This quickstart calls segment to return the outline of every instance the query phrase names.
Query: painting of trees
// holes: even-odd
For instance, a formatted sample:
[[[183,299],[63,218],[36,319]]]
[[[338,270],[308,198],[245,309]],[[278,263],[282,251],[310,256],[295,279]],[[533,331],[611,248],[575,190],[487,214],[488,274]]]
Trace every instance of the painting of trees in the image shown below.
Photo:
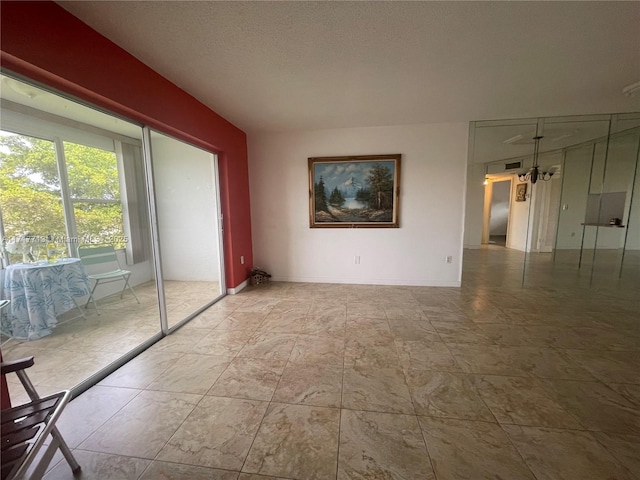
[[[354,156],[346,157],[313,157],[308,159],[310,184],[313,190],[310,199],[310,227],[398,227],[400,167],[401,154],[391,155]]]
[[[328,212],[327,198],[325,186],[322,176],[321,175],[319,181],[315,185],[315,190],[314,188],[315,196],[315,211],[318,212],[323,211]]]
[[[372,168],[370,173],[366,181],[370,187],[369,198],[369,204],[370,208],[374,208],[380,210],[392,208],[393,204],[393,179],[391,171],[385,165],[375,164]]]
[[[329,199],[329,204],[335,207],[341,207],[345,202],[345,198],[341,191],[336,187],[335,187],[331,194],[330,198]]]

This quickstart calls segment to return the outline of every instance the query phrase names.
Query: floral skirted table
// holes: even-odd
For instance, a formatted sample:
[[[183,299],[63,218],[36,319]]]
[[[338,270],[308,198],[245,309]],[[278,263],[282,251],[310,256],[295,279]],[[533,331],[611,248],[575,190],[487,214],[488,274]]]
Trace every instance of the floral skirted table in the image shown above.
[[[12,302],[2,313],[2,333],[14,338],[34,340],[51,334],[57,323],[58,316],[78,306],[75,299],[89,294],[90,287],[87,275],[79,259],[73,258],[59,259],[55,263],[21,264],[11,265],[5,270],[4,289],[4,297]]]

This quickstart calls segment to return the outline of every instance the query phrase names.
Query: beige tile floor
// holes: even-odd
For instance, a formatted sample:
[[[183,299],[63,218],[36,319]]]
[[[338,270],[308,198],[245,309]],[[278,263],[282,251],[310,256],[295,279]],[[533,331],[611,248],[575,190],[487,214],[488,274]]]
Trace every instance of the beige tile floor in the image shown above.
[[[555,267],[542,257],[535,266],[530,288],[522,289],[519,257],[497,247],[466,252],[463,288],[272,283],[229,296],[70,403],[61,422],[61,430],[73,448],[87,479],[222,479],[261,480],[274,479],[534,479],[640,479],[640,327],[637,283],[610,280],[597,289],[571,271]],[[58,455],[45,479],[72,479],[70,470]]]
[[[58,318],[59,323],[50,335],[34,341],[9,340],[2,348],[3,358],[9,360],[35,355],[36,364],[28,370],[29,376],[41,395],[65,389],[69,389],[111,363],[160,331],[157,291],[153,282],[134,286],[140,303],[127,291],[122,299],[117,295],[98,300],[100,316],[91,305],[84,310],[87,320],[82,319],[75,308]],[[219,294],[219,282],[186,282],[170,281],[165,283],[165,295],[170,327],[213,299]],[[9,375],[8,381],[19,388],[10,388],[12,403],[17,404],[24,403],[28,398],[15,375]]]

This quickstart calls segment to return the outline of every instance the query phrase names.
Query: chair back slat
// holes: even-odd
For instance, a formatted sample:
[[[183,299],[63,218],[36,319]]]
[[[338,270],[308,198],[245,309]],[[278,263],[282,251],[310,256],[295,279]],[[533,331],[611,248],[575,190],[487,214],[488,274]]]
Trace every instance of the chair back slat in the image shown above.
[[[85,266],[107,263],[117,262],[117,259],[114,247],[111,244],[106,246],[79,246],[78,252],[80,259]]]

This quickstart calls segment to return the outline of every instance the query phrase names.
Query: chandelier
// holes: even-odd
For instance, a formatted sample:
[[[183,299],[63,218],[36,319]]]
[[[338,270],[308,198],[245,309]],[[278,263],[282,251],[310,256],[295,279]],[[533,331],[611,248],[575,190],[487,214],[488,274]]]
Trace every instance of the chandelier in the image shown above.
[[[518,177],[521,182],[530,181],[533,185],[539,180],[546,181],[550,180],[554,173],[552,170],[547,171],[545,170],[541,170],[538,164],[539,146],[540,141],[544,136],[538,136],[533,137],[535,143],[534,145],[533,166],[527,172],[518,173]]]

